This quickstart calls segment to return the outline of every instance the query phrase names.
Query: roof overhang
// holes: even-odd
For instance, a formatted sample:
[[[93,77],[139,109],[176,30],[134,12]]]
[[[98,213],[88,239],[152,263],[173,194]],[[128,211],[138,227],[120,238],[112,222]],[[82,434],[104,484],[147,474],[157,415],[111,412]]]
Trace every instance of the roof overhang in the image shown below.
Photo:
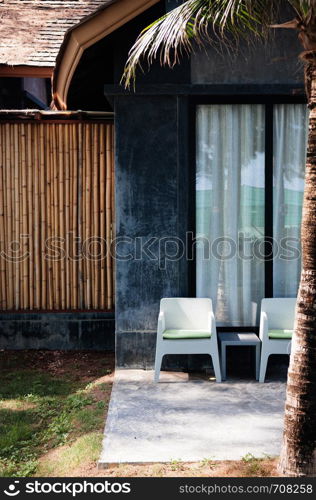
[[[62,110],[67,110],[67,97],[69,88],[72,78],[84,51],[86,49],[116,30],[161,0],[114,0],[110,3],[107,3],[104,7],[99,9],[93,14],[69,30],[66,34],[62,45],[56,60],[56,64],[53,76],[53,97],[56,108]]]
[[[0,77],[10,77],[21,78],[25,77],[38,78],[51,78],[53,73],[53,67],[40,66],[18,65],[11,66],[11,65],[0,64]]]

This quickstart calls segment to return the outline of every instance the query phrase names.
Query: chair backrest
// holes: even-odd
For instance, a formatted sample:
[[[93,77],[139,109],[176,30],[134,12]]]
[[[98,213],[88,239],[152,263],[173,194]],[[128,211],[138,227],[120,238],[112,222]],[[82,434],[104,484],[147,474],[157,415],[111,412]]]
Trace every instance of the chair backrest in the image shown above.
[[[160,303],[160,310],[165,313],[166,329],[191,329],[208,330],[210,329],[209,314],[212,310],[212,301],[208,298],[163,298]]]
[[[294,318],[295,314],[296,298],[268,298],[262,300],[261,305],[261,311],[266,312],[268,319],[268,323],[269,329],[294,329]]]

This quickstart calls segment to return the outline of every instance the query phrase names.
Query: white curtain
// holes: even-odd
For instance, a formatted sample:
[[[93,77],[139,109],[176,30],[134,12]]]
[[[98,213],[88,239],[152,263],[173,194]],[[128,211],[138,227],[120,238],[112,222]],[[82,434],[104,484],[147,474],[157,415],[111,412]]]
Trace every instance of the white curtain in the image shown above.
[[[275,243],[273,267],[273,285],[275,297],[296,297],[298,288],[301,268],[300,249],[300,230],[304,184],[304,179],[308,123],[308,113],[306,105],[294,104],[282,104],[274,107],[274,177],[273,214],[274,218],[273,233]]]
[[[202,105],[197,108],[197,162],[196,185],[196,231],[197,235],[196,254],[197,259],[196,278],[197,297],[212,297],[218,325],[249,326],[257,324],[257,306],[264,295],[264,248],[263,244],[264,232],[264,216],[265,156],[264,152],[265,140],[265,111],[263,105]]]

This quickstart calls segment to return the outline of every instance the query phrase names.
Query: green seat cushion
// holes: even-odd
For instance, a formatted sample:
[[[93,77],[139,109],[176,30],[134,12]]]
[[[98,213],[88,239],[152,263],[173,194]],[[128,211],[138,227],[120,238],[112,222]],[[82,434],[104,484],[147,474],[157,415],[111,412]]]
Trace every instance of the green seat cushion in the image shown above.
[[[292,338],[293,330],[283,329],[272,329],[274,330],[269,330],[268,335],[269,335],[269,339],[290,339]]]
[[[211,333],[210,331],[200,330],[194,330],[174,329],[168,329],[163,332],[163,339],[175,340],[180,339],[202,339],[209,338],[211,337]]]

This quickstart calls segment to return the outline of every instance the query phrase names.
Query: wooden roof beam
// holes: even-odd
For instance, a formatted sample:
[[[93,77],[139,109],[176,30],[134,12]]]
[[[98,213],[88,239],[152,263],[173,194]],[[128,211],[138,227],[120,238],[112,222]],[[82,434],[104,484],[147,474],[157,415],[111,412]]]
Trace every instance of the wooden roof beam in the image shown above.
[[[32,78],[51,78],[53,73],[53,67],[40,66],[36,66],[20,65],[12,66],[0,64],[0,77],[4,77],[25,78],[29,77]]]

